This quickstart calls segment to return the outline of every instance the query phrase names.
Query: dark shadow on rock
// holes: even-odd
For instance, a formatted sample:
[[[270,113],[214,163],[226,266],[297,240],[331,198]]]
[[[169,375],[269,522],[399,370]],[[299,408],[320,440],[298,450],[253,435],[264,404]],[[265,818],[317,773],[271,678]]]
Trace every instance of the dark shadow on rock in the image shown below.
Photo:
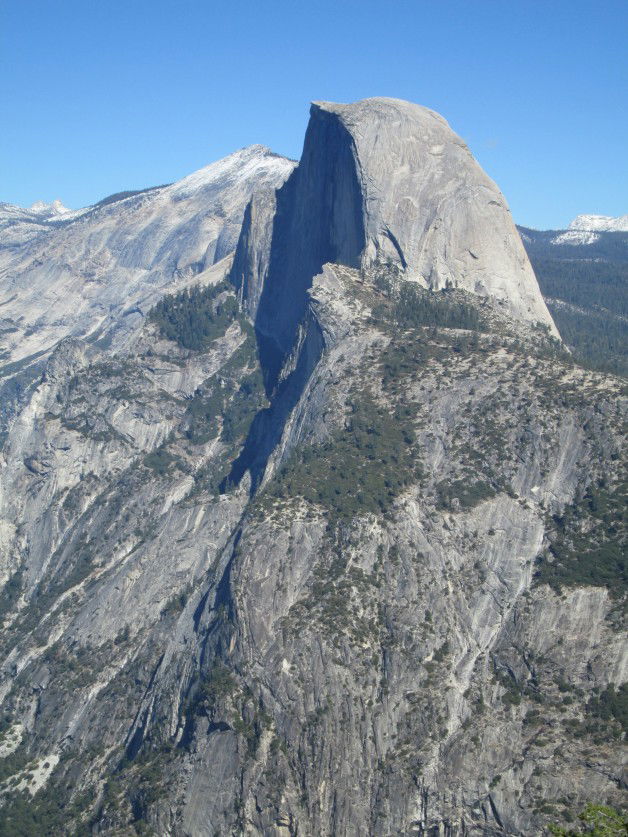
[[[248,470],[251,477],[251,497],[255,494],[264,476],[269,458],[280,441],[287,419],[301,397],[313,370],[321,356],[324,345],[322,331],[314,318],[310,316],[307,318],[306,335],[300,350],[295,368],[278,386],[269,407],[258,412],[254,419],[241,452],[233,464],[229,475],[219,488],[223,492],[231,485],[238,485]]]
[[[353,138],[335,115],[313,105],[300,163],[277,193],[267,269],[255,319],[255,326],[260,362],[270,406],[256,415],[242,450],[220,490],[239,484],[246,471],[251,472],[251,493],[256,491],[264,475],[268,459],[281,439],[286,421],[299,400],[323,349],[322,332],[313,317],[307,314],[308,290],[325,263],[337,263],[358,268],[365,245],[363,198],[357,172]],[[252,233],[248,228],[241,238],[241,253],[236,252],[238,287],[246,299],[246,267],[243,263],[247,237]],[[281,371],[295,349],[299,328],[303,324],[306,334],[295,368],[281,381]],[[258,265],[248,270],[253,281],[259,281]],[[249,288],[248,293],[257,295],[260,288]],[[244,217],[250,222],[250,213]]]
[[[284,360],[293,349],[298,327],[305,315],[307,306],[307,291],[325,263],[332,262],[358,268],[365,243],[363,212],[363,197],[357,174],[353,138],[335,115],[312,106],[301,162],[277,193],[268,269],[261,294],[255,324],[268,395],[274,391]]]

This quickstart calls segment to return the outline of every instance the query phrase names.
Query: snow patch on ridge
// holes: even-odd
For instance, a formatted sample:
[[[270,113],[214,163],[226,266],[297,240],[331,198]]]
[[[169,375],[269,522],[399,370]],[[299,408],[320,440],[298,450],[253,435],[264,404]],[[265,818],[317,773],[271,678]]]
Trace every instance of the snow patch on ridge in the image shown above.
[[[552,238],[551,243],[557,245],[571,245],[578,246],[595,244],[600,238],[599,232],[628,232],[628,215],[616,217],[597,215],[580,214],[572,220],[567,230]]]
[[[73,211],[63,205],[59,199],[57,199],[48,204],[40,200],[33,203],[29,209],[31,213],[49,218],[52,217],[64,215]]]
[[[583,214],[577,216],[569,225],[569,230],[593,231],[598,232],[628,232],[628,214],[616,217],[600,215],[591,215]]]
[[[560,245],[566,244],[569,245],[589,245],[594,243],[599,240],[600,236],[596,233],[591,231],[571,229],[563,233],[562,233],[551,240],[551,244]]]
[[[224,186],[228,183],[236,184],[245,182],[258,176],[262,177],[270,172],[276,172],[278,165],[285,163],[286,177],[291,171],[295,163],[273,153],[268,147],[261,145],[251,145],[229,155],[223,159],[202,168],[178,181],[163,191],[171,197],[180,199],[190,195],[210,185]]]

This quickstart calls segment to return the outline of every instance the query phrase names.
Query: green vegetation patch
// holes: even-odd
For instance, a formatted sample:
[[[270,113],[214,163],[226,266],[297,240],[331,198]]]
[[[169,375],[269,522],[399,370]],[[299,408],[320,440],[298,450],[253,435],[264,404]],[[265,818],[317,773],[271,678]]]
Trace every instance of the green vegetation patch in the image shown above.
[[[156,837],[156,833],[147,821],[150,808],[171,789],[172,763],[181,754],[169,741],[140,752],[132,759],[126,755],[106,781],[100,806],[90,824],[105,821],[116,823],[115,833]]]
[[[149,313],[149,319],[157,325],[162,336],[177,343],[184,348],[195,351],[202,351],[214,340],[224,335],[229,325],[238,317],[238,305],[231,286],[226,281],[219,284],[205,287],[195,286],[172,295],[165,296]]]
[[[245,328],[246,339],[223,368],[221,376],[214,378],[204,392],[199,392],[190,400],[186,412],[186,428],[184,432],[187,439],[194,444],[204,444],[216,435],[222,418],[221,440],[235,451],[238,445],[247,434],[251,423],[256,413],[266,405],[263,377],[257,356],[254,335],[251,328]]]
[[[406,329],[425,326],[480,331],[484,330],[483,318],[478,308],[478,300],[463,292],[452,289],[437,291],[428,290],[406,280],[394,281],[392,276],[380,275],[375,280],[375,287],[383,295],[383,301],[373,308],[373,316],[375,320],[393,321],[396,325]]]
[[[92,833],[91,828],[81,820],[89,810],[94,794],[89,791],[79,795],[71,802],[58,786],[51,786],[32,797],[27,790],[11,795],[0,811],[0,837],[59,837],[59,835],[70,835],[74,837],[86,837]]]
[[[620,724],[624,733],[628,733],[628,683],[624,683],[618,689],[611,682],[603,691],[593,695],[587,704],[586,709],[587,714],[607,722],[613,720]]]
[[[548,550],[537,559],[536,583],[547,583],[558,592],[565,586],[597,586],[606,587],[614,598],[625,598],[628,585],[628,575],[626,563],[627,542],[626,529],[628,480],[624,480],[612,487],[602,481],[589,487],[582,501],[567,506],[562,516],[555,516],[549,537],[550,541]]]
[[[393,338],[380,357],[379,364],[382,375],[382,383],[385,389],[394,392],[398,387],[401,380],[404,376],[412,375],[422,368],[424,368],[431,359],[442,360],[446,358],[448,354],[447,349],[426,338],[421,334],[404,334],[402,338]]]
[[[201,678],[198,690],[197,699],[198,704],[211,714],[219,702],[234,695],[239,688],[236,680],[228,668],[219,662],[215,662],[211,669]]]
[[[172,465],[180,462],[180,458],[172,455],[164,448],[160,448],[155,451],[146,455],[143,461],[144,466],[154,471],[161,476],[167,473]]]
[[[206,394],[197,394],[190,401],[187,408],[184,435],[193,444],[205,444],[218,433],[218,419],[224,408],[224,395],[220,389],[216,387]]]
[[[258,368],[243,378],[224,411],[221,439],[226,443],[237,447],[246,435],[253,419],[259,410],[266,404],[262,371]]]
[[[578,837],[578,835],[590,835],[590,837],[624,837],[628,832],[628,816],[608,806],[589,803],[579,817],[581,824],[575,828],[571,827],[566,828],[555,824],[548,825],[551,834],[557,837]]]
[[[452,481],[444,480],[436,486],[439,508],[452,509],[457,505],[464,510],[471,509],[486,500],[496,496],[496,491],[488,482],[481,480],[456,480]]]
[[[573,349],[576,360],[587,367],[626,376],[628,372],[628,330],[625,325],[628,314],[628,264],[625,260],[625,243],[604,236],[607,248],[614,243],[617,248],[616,258],[609,252],[595,253],[587,246],[588,259],[557,257],[555,245],[545,246],[546,253],[531,255],[531,259],[543,296],[559,303],[549,302],[550,310],[563,339]]]
[[[386,511],[397,496],[410,484],[422,476],[413,425],[404,411],[389,412],[385,406],[377,404],[370,394],[364,393],[350,403],[350,411],[342,427],[327,441],[321,444],[304,447],[294,452],[289,461],[267,488],[267,497],[282,499],[298,496],[327,508],[337,517],[349,518],[369,512],[376,513]]]
[[[5,585],[0,594],[0,621],[4,619],[7,615],[13,611],[22,592],[23,588],[23,570],[21,567],[11,575]]]
[[[241,324],[246,338],[222,369],[220,375],[213,378],[203,391],[197,393],[187,406],[184,435],[191,444],[204,444],[217,435],[220,428],[220,440],[224,447],[221,457],[222,467],[218,467],[214,460],[196,472],[195,479],[197,490],[207,490],[215,494],[228,489],[230,484],[228,479],[232,466],[257,414],[268,406],[253,329],[243,320]]]
[[[399,296],[395,303],[393,311],[396,322],[400,325],[407,328],[415,328],[421,326],[431,326],[470,330],[482,330],[482,319],[476,307],[460,298],[452,291],[430,291],[404,281],[400,288]]]
[[[574,359],[583,367],[628,377],[628,330],[625,319],[611,316],[606,310],[597,311],[593,310],[583,312],[549,302],[548,307],[565,343],[573,349]]]

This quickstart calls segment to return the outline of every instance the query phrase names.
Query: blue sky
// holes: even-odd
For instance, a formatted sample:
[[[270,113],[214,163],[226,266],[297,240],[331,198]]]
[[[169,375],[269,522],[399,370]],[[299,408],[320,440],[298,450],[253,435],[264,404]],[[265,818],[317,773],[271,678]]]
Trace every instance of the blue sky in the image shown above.
[[[513,2],[509,0],[291,0],[149,0],[0,0],[0,200],[26,205],[59,198],[71,208],[89,204],[113,192],[173,181],[245,145],[260,142],[290,157],[299,157],[311,99],[351,101],[377,94],[405,98],[433,108],[444,115],[502,189],[518,222],[541,228],[560,228],[580,212],[618,215],[628,212],[628,129],[627,84],[628,0]]]

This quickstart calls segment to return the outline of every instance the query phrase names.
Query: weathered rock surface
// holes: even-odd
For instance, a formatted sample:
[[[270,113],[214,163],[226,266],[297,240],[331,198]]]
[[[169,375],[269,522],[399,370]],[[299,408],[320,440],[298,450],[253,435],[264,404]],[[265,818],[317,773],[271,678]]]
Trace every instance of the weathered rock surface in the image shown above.
[[[380,159],[368,180],[354,161],[379,160],[378,141],[362,123],[366,106],[383,122],[375,134],[395,146],[385,125],[388,113],[401,137],[406,119],[452,138],[439,116],[403,103],[372,99],[364,105],[316,107],[299,169],[254,150],[240,165],[264,165],[258,193],[241,200],[256,178],[233,173],[242,228],[225,298],[244,307],[200,350],[164,337],[158,322],[140,316],[121,327],[111,312],[111,342],[91,341],[65,324],[44,329],[40,366],[14,395],[0,458],[0,566],[2,573],[0,664],[0,816],[15,822],[27,811],[40,833],[141,834],[199,837],[224,835],[525,835],[541,833],[546,822],[574,815],[588,800],[620,804],[625,793],[624,734],[615,702],[628,670],[624,628],[625,579],[596,571],[578,576],[568,536],[584,551],[614,549],[625,456],[625,388],[621,379],[580,369],[536,321],[551,324],[527,306],[514,271],[511,303],[495,304],[500,292],[470,287],[454,259],[457,289],[428,292],[412,272],[426,254],[412,242],[412,214],[393,212]],[[162,265],[173,247],[185,278],[158,272],[154,299],[195,280],[213,287],[231,263],[218,247],[214,219],[207,231],[161,242]],[[457,242],[456,205],[437,201]],[[424,188],[408,171],[390,189]],[[375,218],[385,219],[399,247],[391,251]],[[469,153],[451,138],[453,162]],[[429,236],[436,264],[440,233]],[[201,253],[202,270],[185,272]]]

